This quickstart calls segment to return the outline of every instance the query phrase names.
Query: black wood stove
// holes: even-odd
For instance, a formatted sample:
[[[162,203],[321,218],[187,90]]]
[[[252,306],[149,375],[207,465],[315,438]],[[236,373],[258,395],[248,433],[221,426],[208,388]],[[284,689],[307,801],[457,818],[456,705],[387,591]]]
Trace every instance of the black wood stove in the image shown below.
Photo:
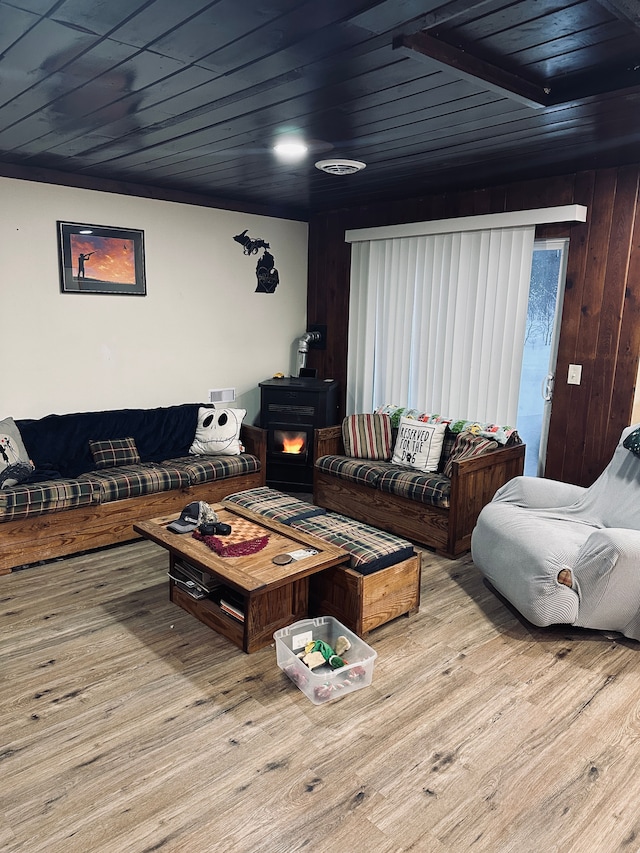
[[[260,426],[267,430],[267,466],[266,479],[269,486],[287,491],[311,491],[313,483],[314,429],[338,423],[338,381],[291,377],[267,380],[259,384],[261,391],[261,405]]]

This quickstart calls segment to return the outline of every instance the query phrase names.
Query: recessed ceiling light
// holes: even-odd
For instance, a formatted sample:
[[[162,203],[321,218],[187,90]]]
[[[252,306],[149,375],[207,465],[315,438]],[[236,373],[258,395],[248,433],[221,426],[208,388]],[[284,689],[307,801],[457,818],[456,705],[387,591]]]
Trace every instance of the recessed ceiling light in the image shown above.
[[[302,159],[308,153],[308,146],[303,142],[299,140],[290,139],[288,140],[282,140],[274,145],[273,150],[279,158],[285,161],[294,162]]]
[[[320,170],[333,175],[341,176],[353,174],[366,168],[366,164],[360,161],[345,159],[326,159],[315,162],[315,167]]]

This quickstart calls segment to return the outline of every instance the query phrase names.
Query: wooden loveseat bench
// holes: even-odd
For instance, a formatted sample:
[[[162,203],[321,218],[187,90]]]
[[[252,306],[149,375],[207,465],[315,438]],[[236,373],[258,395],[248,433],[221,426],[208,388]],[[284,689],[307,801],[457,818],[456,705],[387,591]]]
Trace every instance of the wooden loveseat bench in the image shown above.
[[[388,406],[373,414],[350,416],[340,425],[317,429],[315,433],[313,498],[316,505],[377,527],[434,549],[440,554],[453,558],[470,549],[471,535],[481,509],[490,502],[499,487],[523,472],[525,448],[515,429],[465,420],[456,420]],[[434,470],[426,472],[415,468],[402,455],[398,442],[399,430],[406,428],[412,437],[422,426],[436,426],[442,435],[442,444]],[[409,457],[416,441],[403,443]]]
[[[129,409],[44,416],[39,419],[0,421],[0,442],[6,458],[13,462],[16,448],[20,446],[30,468],[18,483],[6,479],[7,469],[0,471],[5,477],[0,488],[0,576],[18,567],[138,538],[131,525],[138,521],[181,511],[191,501],[217,503],[233,491],[263,486],[266,474],[266,431],[241,422],[245,410],[219,410],[195,402],[151,409]],[[222,436],[222,447],[198,445],[195,437]],[[215,411],[217,423],[208,424],[208,414]],[[215,429],[224,420],[224,427]]]

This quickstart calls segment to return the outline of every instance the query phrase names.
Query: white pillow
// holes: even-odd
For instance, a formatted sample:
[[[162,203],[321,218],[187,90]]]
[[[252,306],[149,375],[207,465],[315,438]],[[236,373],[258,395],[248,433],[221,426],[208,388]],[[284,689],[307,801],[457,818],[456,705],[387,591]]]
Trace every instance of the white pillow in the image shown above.
[[[194,440],[189,450],[190,454],[215,455],[238,455],[245,450],[239,439],[240,429],[247,410],[234,408],[222,409],[203,407],[198,411],[197,427]]]
[[[397,437],[392,458],[393,463],[407,466],[426,473],[436,472],[439,464],[447,424],[430,424],[408,418],[401,417]]]
[[[23,481],[33,472],[34,466],[29,457],[18,428],[13,418],[9,417],[0,421],[0,488],[7,489],[14,486]]]

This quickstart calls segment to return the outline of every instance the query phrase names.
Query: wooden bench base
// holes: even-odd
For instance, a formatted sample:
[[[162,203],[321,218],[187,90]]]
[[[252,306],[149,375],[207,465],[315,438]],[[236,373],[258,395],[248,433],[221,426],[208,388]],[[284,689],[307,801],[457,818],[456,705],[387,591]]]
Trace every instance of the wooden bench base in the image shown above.
[[[363,638],[373,629],[401,615],[412,615],[418,611],[420,599],[421,561],[420,555],[416,554],[409,559],[365,576],[347,566],[336,566],[310,577],[309,610],[311,616],[332,616],[352,631]]]

